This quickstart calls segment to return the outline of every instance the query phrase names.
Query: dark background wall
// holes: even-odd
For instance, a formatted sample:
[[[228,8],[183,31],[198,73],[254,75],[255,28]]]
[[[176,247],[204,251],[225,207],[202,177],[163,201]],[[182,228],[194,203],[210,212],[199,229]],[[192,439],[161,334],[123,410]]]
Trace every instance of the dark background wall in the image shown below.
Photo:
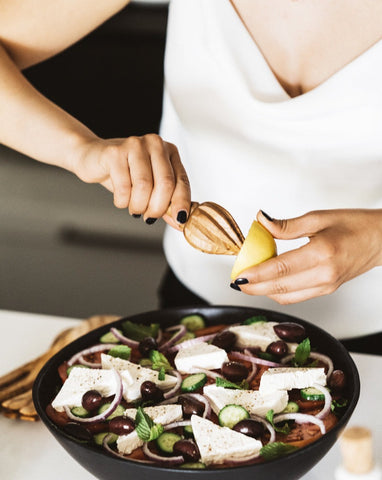
[[[84,123],[101,137],[118,137],[157,132],[160,120],[163,82],[163,62],[167,17],[167,4],[135,4],[134,2],[79,42],[60,54],[24,72],[30,81],[44,94]]]

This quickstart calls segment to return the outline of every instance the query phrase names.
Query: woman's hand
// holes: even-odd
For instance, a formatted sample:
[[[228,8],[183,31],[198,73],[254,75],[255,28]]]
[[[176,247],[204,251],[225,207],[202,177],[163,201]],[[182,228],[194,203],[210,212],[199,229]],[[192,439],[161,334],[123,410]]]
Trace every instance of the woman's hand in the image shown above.
[[[128,208],[131,215],[138,216],[142,215],[147,224],[152,224],[158,218],[163,217],[167,223],[179,229],[179,224],[185,223],[190,207],[190,188],[186,172],[182,164],[176,146],[165,141],[155,134],[149,134],[141,137],[134,136],[124,139],[103,140],[96,137],[85,143],[82,147],[79,156],[72,161],[70,169],[83,181],[89,183],[99,183],[113,193],[115,206],[119,208]],[[166,213],[171,205],[171,214]]]
[[[235,282],[242,292],[252,295],[265,295],[281,304],[297,303],[315,297],[332,293],[342,284],[382,263],[382,210],[350,209],[340,210],[314,211],[293,219],[279,220],[268,218],[260,211],[257,216],[258,221],[264,225],[276,239],[294,239],[309,236],[309,243],[297,249],[282,254],[243,272]]]

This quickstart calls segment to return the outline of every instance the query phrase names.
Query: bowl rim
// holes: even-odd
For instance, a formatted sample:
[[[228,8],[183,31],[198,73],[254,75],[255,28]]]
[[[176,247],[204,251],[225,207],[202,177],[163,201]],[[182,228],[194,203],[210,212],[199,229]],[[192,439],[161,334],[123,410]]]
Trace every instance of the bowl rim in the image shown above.
[[[330,437],[338,437],[348,422],[358,402],[360,391],[360,380],[357,368],[349,353],[340,341],[320,327],[298,317],[280,312],[261,308],[224,305],[213,305],[201,306],[189,305],[191,306],[173,307],[162,309],[157,309],[122,317],[110,323],[97,328],[85,334],[71,342],[50,358],[41,369],[34,383],[32,392],[33,400],[37,413],[44,424],[50,431],[54,431],[66,439],[98,456],[110,458],[127,466],[131,465],[138,469],[169,471],[184,472],[201,475],[215,474],[221,470],[226,471],[228,470],[233,473],[238,470],[242,471],[246,469],[263,468],[268,464],[284,463],[286,459],[297,460],[302,455],[304,456],[315,450]],[[344,362],[348,364],[354,384],[354,390],[344,413],[334,427],[325,434],[315,441],[290,453],[286,456],[281,457],[268,461],[249,465],[245,464],[223,468],[202,469],[198,470],[192,469],[179,469],[153,464],[136,462],[132,459],[125,459],[113,456],[97,446],[80,442],[65,432],[48,417],[40,400],[39,393],[40,387],[47,373],[56,365],[55,369],[69,357],[68,352],[89,338],[97,337],[126,320],[132,320],[138,323],[148,323],[149,318],[160,314],[165,315],[166,313],[180,315],[179,319],[186,315],[199,314],[203,316],[203,312],[212,310],[222,310],[227,311],[231,310],[235,313],[254,315],[262,315],[279,318],[276,321],[270,317],[269,321],[290,322],[299,323],[306,327],[311,328],[318,334],[325,336],[337,345]],[[91,345],[92,341],[88,340],[87,344]]]

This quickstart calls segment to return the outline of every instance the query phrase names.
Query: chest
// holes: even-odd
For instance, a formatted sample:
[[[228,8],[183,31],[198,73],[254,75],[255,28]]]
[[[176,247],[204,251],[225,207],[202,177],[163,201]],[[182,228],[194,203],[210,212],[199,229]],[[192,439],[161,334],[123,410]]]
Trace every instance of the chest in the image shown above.
[[[382,38],[382,2],[373,0],[322,0],[318,2],[314,0],[231,0],[233,7],[280,83],[290,96],[294,97],[313,89],[322,83]]]

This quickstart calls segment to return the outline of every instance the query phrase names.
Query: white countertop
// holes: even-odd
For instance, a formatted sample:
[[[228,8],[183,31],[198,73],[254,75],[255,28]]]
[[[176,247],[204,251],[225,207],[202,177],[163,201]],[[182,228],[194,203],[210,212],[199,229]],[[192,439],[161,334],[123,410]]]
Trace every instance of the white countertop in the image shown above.
[[[27,422],[9,419],[0,415],[0,478],[6,480],[43,480],[53,478],[57,480],[90,480],[95,478],[73,460],[57,442],[41,422]],[[3,340],[0,367],[0,376],[38,356],[49,346],[55,335],[69,326],[75,325],[79,320],[45,315],[3,311],[0,310],[0,322]],[[382,369],[382,357],[360,354],[351,354],[358,368],[361,380],[361,393],[359,402],[348,425],[360,425],[368,427],[373,431],[375,458],[382,463],[382,418],[381,409],[382,387],[381,375]],[[309,473],[304,476],[302,480],[329,480],[334,478],[334,470],[341,461],[337,443],[326,456]]]

